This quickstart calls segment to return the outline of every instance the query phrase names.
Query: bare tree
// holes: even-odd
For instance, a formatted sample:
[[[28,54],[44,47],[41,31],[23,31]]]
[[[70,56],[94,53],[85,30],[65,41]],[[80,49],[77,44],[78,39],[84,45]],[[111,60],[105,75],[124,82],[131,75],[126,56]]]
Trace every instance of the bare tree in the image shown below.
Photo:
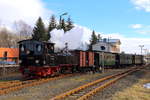
[[[20,41],[22,39],[26,39],[31,38],[32,34],[32,32],[33,28],[29,25],[23,21],[21,19],[20,21],[16,21],[15,20],[14,25],[17,35],[18,33],[20,37]]]
[[[10,42],[11,38],[10,40],[11,36],[8,34],[10,34],[8,30],[5,28],[1,28],[0,31],[0,46],[3,47],[11,47]]]
[[[4,28],[0,28],[0,47],[7,47],[5,48],[17,47],[17,42],[19,41],[19,37],[11,31],[10,31],[7,29],[3,27]]]

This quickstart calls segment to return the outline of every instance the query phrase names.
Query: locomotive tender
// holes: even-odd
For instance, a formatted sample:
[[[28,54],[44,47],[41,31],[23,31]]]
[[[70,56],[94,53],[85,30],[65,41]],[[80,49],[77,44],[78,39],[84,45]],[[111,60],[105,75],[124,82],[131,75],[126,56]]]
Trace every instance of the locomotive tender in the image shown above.
[[[94,70],[98,72],[101,67],[110,67],[115,68],[123,66],[136,65],[144,64],[143,63],[143,57],[142,55],[122,54],[106,52],[94,51],[87,51],[77,50],[57,52],[58,53],[54,52],[54,43],[45,42],[28,39],[30,40],[25,40],[18,42],[19,44],[19,48],[20,70],[22,74],[26,77],[43,77],[50,76],[63,73],[70,72],[77,72],[75,71],[82,72]]]

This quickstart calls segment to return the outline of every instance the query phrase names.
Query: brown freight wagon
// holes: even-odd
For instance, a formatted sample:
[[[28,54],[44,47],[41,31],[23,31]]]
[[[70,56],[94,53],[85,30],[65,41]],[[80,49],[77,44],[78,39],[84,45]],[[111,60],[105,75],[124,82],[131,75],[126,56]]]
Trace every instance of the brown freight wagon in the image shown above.
[[[74,50],[76,51],[73,51],[73,53],[77,58],[77,60],[78,70],[83,71],[88,71],[93,70],[94,64],[94,53],[90,51]]]
[[[88,57],[87,61],[88,60],[86,65],[89,66],[94,66],[94,53],[90,51],[87,51],[86,54],[87,59]]]

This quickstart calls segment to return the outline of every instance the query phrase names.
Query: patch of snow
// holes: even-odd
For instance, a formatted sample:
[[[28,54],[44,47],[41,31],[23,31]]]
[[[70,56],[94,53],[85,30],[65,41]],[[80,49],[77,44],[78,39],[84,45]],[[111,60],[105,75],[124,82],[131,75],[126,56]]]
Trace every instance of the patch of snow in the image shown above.
[[[143,87],[150,89],[150,83],[146,83],[148,84],[144,84]]]

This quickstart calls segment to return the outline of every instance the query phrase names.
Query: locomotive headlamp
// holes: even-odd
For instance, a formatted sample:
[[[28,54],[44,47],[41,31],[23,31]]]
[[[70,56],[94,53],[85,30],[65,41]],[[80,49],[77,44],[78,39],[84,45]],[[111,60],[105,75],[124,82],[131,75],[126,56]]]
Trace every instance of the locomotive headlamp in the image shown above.
[[[35,60],[35,63],[39,63],[39,60]]]
[[[43,64],[46,64],[46,61],[44,59]]]
[[[30,51],[28,49],[26,53],[29,54],[30,54]]]

